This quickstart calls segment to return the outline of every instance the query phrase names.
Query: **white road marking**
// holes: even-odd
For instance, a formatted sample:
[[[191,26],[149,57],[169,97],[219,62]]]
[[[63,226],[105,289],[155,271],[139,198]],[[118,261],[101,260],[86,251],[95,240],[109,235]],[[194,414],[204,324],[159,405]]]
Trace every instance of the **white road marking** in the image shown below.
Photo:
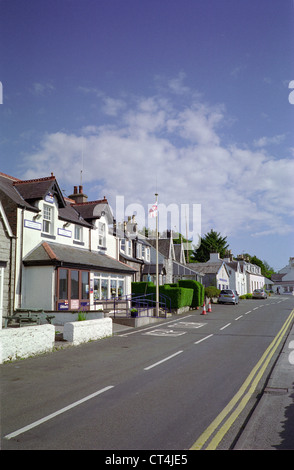
[[[128,336],[132,334],[139,333],[143,332],[139,330],[139,331],[136,330],[131,332],[119,335],[118,335],[119,337],[124,336]],[[163,324],[162,326],[164,326],[170,323],[178,322],[179,321],[177,318],[176,320],[172,320]],[[154,329],[154,325],[152,326],[144,329],[144,331],[146,331],[152,329]],[[183,319],[191,317],[193,315],[188,315],[184,317],[181,318]],[[160,326],[159,324],[158,326]]]
[[[89,400],[97,396],[114,387],[115,386],[108,386],[90,395],[86,396],[86,397],[71,404],[51,414],[32,423],[20,429],[5,436],[6,439],[10,439],[15,437],[25,432],[30,430],[35,427],[36,427],[53,418]]]
[[[193,344],[198,344],[207,339],[213,336],[213,334],[211,334],[205,337],[200,340],[199,340]]]
[[[166,336],[173,337],[180,336],[186,334],[186,332],[180,331],[169,330],[161,329],[156,329],[158,330],[153,330],[149,332],[145,333],[142,333],[142,335],[148,335],[159,336],[163,337]]]
[[[244,316],[242,315],[238,316],[240,317],[235,318],[235,321],[238,320]]]
[[[169,325],[169,328],[177,327],[182,328],[200,328],[205,325],[206,325],[206,323],[188,322],[179,322],[173,325]]]
[[[174,354],[165,358],[160,361],[149,366],[145,368],[144,369],[144,370],[148,370],[161,364],[166,361],[167,361],[176,356],[182,353],[183,351],[181,350]]]
[[[230,323],[227,324],[221,328],[219,329],[221,330],[223,330],[232,324]]]

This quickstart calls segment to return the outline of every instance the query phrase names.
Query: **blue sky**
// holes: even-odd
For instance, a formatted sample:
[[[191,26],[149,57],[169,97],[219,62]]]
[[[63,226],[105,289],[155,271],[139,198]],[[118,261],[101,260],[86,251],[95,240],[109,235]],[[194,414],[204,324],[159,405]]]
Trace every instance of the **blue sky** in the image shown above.
[[[294,145],[293,132],[294,106],[289,103],[289,84],[294,77],[294,5],[292,0],[6,0],[0,0],[0,79],[3,89],[3,102],[0,106],[0,138],[1,172],[21,178],[36,178],[55,174],[62,189],[69,195],[82,178],[84,190],[90,199],[108,198],[114,210],[117,196],[124,196],[126,209],[132,209],[135,204],[146,207],[154,202],[154,193],[158,190],[160,203],[166,205],[201,204],[201,235],[213,229],[225,236],[234,255],[248,252],[266,261],[277,270],[283,267],[293,255]]]

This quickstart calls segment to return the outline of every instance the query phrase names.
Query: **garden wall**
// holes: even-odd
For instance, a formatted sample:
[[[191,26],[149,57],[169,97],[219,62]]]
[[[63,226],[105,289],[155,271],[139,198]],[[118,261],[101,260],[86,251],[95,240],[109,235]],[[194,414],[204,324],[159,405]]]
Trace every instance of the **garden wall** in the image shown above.
[[[74,322],[65,323],[63,333],[63,339],[76,345],[87,342],[92,340],[92,341],[106,337],[112,335],[113,331],[112,322],[112,318],[102,318],[104,319],[89,320]]]
[[[53,350],[55,339],[55,326],[48,324],[45,325],[31,326],[19,328],[6,328],[0,330],[0,363],[15,360],[19,358],[26,358],[30,356],[41,354],[46,352],[50,352]]]

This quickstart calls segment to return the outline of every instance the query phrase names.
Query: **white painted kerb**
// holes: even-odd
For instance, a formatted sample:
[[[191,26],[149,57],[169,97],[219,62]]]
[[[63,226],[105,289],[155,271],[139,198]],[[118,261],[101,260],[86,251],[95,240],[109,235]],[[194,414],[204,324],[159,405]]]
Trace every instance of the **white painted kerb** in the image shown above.
[[[63,333],[63,339],[76,345],[90,341],[100,339],[112,335],[113,330],[112,325],[112,319],[108,317],[108,318],[99,319],[65,323]]]

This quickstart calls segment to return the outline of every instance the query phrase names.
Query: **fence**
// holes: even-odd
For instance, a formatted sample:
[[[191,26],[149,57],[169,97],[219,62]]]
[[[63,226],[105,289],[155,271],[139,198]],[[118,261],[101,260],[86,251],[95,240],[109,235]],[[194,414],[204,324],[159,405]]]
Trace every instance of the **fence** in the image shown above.
[[[104,313],[105,314],[113,316],[115,318],[119,317],[144,316],[154,316],[154,312],[156,307],[155,293],[149,294],[130,294],[125,296],[108,299],[101,301],[95,301],[96,311],[100,306]],[[159,294],[159,308],[161,316],[167,317],[167,313],[171,312],[171,299],[163,294]]]

